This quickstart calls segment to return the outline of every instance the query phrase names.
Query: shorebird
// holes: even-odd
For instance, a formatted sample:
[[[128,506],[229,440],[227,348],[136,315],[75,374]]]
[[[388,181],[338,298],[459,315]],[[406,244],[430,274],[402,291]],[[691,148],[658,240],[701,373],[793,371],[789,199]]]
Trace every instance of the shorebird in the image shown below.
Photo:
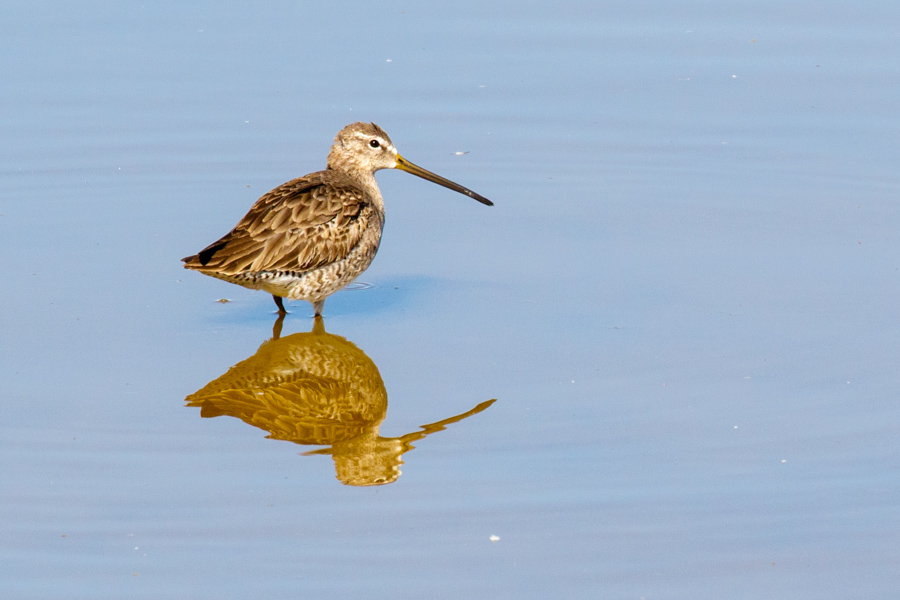
[[[326,169],[287,182],[260,197],[231,231],[196,254],[182,259],[186,268],[252,289],[264,290],[272,295],[280,314],[285,314],[283,298],[309,301],[313,306],[316,316],[320,316],[327,297],[348,285],[370,265],[379,247],[384,223],[384,203],[373,174],[380,169],[399,169],[468,196],[488,206],[493,204],[490,200],[462,186],[424,169],[401,157],[385,131],[373,123],[358,122],[344,127],[336,136],[328,156]]]

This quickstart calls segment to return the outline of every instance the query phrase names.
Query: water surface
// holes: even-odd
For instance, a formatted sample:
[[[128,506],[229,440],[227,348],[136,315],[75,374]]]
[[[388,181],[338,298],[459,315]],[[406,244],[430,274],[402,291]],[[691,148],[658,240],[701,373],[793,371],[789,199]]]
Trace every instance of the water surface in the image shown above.
[[[0,253],[7,259],[0,300],[0,392],[5,412],[0,449],[0,589],[15,598],[435,597],[554,598],[894,598],[897,590],[900,491],[896,467],[900,267],[896,107],[900,102],[898,7],[888,2],[707,3],[506,6],[463,2],[451,6],[272,3],[13,5],[0,24]],[[207,419],[191,396],[267,349],[276,321],[270,297],[182,270],[179,260],[225,233],[261,193],[323,165],[333,134],[356,119],[378,122],[406,157],[494,200],[492,209],[397,171],[378,173],[388,212],[382,248],[360,287],[327,300],[326,332],[379,378],[365,448],[415,446],[390,456],[391,484],[343,485],[329,440],[313,446],[271,433],[238,410]],[[279,338],[312,335],[309,307],[293,302]],[[409,441],[435,423],[444,430]]]

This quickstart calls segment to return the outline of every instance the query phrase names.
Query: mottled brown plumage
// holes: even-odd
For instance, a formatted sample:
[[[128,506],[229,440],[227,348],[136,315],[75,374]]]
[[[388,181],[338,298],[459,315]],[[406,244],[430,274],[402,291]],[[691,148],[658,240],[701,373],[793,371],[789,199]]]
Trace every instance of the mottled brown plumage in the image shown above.
[[[489,200],[461,186],[427,171],[402,158],[385,132],[375,124],[354,123],[341,130],[337,135],[328,157],[327,169],[285,183],[259,198],[250,210],[230,232],[195,255],[184,258],[184,267],[249,288],[265,290],[273,295],[280,312],[284,312],[282,298],[307,300],[313,304],[316,315],[320,315],[326,298],[351,282],[371,264],[379,246],[384,222],[384,204],[374,177],[375,171],[387,168],[400,169],[467,195],[487,205],[492,204]]]

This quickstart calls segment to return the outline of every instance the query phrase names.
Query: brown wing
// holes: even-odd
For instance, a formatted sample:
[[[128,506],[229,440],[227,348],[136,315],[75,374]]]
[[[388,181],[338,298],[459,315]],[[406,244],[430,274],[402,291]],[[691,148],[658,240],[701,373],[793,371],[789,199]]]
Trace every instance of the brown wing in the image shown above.
[[[373,208],[364,191],[350,181],[331,171],[321,171],[286,183],[260,197],[233,230],[197,254],[183,259],[186,268],[228,275],[271,270],[307,271],[329,264],[346,256],[359,242],[369,220],[373,215]]]

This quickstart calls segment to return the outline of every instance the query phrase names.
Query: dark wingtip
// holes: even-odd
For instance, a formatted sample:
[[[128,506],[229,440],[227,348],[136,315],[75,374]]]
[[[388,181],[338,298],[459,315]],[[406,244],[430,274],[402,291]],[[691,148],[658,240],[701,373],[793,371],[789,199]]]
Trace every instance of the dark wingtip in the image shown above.
[[[228,242],[220,241],[209,246],[197,254],[195,258],[202,266],[206,266],[217,252],[226,246]]]

